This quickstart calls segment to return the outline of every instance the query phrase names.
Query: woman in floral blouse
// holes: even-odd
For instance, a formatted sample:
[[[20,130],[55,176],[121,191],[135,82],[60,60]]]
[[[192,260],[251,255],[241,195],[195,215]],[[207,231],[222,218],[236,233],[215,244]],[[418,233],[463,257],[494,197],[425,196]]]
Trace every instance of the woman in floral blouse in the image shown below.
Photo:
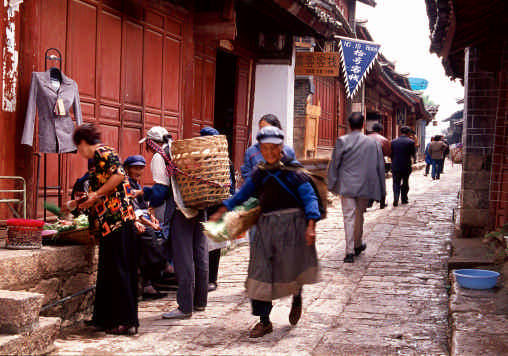
[[[87,159],[93,159],[93,165],[90,170],[90,190],[88,194],[88,199],[78,207],[88,210],[91,229],[99,239],[99,259],[94,310],[92,324],[108,333],[132,335],[136,333],[139,324],[137,312],[137,247],[134,225],[135,215],[130,202],[133,196],[129,183],[119,157],[113,148],[100,144],[100,133],[96,127],[90,124],[84,124],[75,129],[73,139],[80,155]]]

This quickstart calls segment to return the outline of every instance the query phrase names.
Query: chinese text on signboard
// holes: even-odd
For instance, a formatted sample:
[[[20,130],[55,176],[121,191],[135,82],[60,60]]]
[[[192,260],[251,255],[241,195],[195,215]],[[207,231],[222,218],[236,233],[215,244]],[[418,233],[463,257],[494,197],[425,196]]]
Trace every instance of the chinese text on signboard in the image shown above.
[[[353,97],[360,86],[361,83],[374,61],[378,53],[380,46],[376,44],[363,41],[341,39],[340,44],[343,64],[345,71],[345,78],[346,90],[349,97]]]
[[[296,56],[295,75],[310,75],[330,77],[335,77],[339,75],[339,70],[340,62],[339,53],[333,52],[329,53],[315,52],[297,52]]]

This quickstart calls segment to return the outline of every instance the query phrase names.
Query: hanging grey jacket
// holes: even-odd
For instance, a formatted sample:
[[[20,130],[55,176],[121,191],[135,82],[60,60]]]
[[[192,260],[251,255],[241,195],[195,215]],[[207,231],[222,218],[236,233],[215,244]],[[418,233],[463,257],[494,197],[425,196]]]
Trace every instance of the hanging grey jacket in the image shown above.
[[[385,176],[383,154],[381,144],[358,131],[353,131],[352,133],[339,137],[336,142],[328,172],[328,189],[334,193],[343,196],[353,198],[366,198],[377,201],[386,195]]]
[[[62,81],[58,90],[52,86],[50,76],[50,70],[44,72],[33,72],[32,76],[27,110],[25,119],[25,123],[21,143],[26,145],[33,146],[33,141],[35,122],[35,115],[37,110],[39,123],[38,127],[39,145],[38,151],[42,153],[63,153],[76,151],[76,147],[73,142],[72,137],[75,126],[69,112],[72,105],[77,125],[82,125],[82,115],[81,111],[78,87],[76,83],[62,73]],[[59,116],[55,115],[54,110],[58,97],[63,99],[66,116]]]

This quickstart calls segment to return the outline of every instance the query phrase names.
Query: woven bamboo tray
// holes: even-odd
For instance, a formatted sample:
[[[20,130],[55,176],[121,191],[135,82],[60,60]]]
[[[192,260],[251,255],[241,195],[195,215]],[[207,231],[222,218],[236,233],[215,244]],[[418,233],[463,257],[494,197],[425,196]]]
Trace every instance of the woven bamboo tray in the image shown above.
[[[79,229],[60,232],[52,236],[45,237],[43,241],[45,245],[91,245],[98,244],[93,234],[91,234],[88,228],[84,229]]]
[[[205,136],[182,140],[178,140],[172,143],[172,159],[178,170],[176,178],[183,201],[186,207],[200,209],[215,205],[221,202],[229,196],[230,182],[230,173],[227,137],[223,135],[217,135],[215,136]]]

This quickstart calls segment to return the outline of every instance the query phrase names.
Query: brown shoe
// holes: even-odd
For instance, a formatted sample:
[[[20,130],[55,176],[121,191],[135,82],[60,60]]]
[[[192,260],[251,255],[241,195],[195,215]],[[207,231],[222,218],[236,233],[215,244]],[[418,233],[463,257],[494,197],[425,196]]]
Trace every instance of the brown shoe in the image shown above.
[[[259,321],[250,332],[249,335],[250,338],[258,338],[263,336],[273,331],[273,326],[271,322],[269,324],[265,325]]]
[[[295,325],[297,324],[301,316],[302,312],[302,304],[301,297],[297,300],[293,300],[293,301],[289,316],[289,320],[290,324],[294,326]]]

